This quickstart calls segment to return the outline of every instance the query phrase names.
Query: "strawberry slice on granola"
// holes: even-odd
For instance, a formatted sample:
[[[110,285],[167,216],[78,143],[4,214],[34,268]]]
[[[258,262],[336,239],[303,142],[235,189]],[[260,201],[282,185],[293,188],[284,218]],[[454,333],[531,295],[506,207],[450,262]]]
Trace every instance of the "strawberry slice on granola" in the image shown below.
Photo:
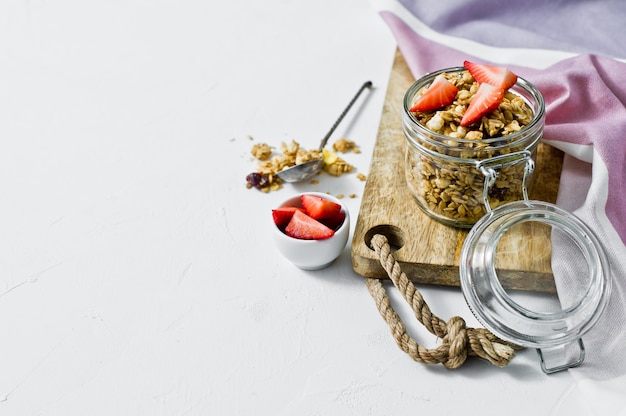
[[[505,91],[514,85],[517,81],[517,75],[505,67],[474,63],[466,60],[464,62],[464,66],[479,84],[486,83],[500,89]]]
[[[496,109],[502,101],[504,96],[504,91],[501,89],[486,83],[482,83],[479,87],[476,93],[472,99],[460,122],[460,126],[466,127],[482,119],[482,117]]]
[[[445,106],[453,102],[456,96],[458,90],[456,86],[446,79],[443,74],[439,74],[433,81],[423,94],[421,95],[410,109],[409,112],[424,112],[434,110]]]

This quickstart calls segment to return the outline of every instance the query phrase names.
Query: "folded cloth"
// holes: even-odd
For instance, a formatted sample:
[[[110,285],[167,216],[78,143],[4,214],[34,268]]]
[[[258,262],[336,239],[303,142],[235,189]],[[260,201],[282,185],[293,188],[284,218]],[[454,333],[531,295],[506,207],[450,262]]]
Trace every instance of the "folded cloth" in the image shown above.
[[[397,3],[434,31],[459,38],[468,39],[484,45],[503,48],[545,49],[571,52],[576,54],[593,53],[622,58],[624,53],[624,43],[617,40],[616,35],[622,32],[626,8],[622,0],[552,0],[548,2],[541,0],[517,0],[513,2],[503,2],[499,0],[449,0],[437,2],[414,0],[399,0],[394,2],[386,1],[376,2],[384,7],[392,3]]]
[[[459,0],[440,2],[412,0],[376,0],[374,5],[390,28],[413,75],[417,78],[433,70],[462,65],[464,60],[504,65],[531,82],[540,90],[546,102],[546,121],[543,140],[564,151],[565,156],[557,203],[583,220],[598,236],[609,259],[611,273],[612,289],[608,307],[600,320],[584,338],[587,354],[584,365],[571,371],[589,379],[606,380],[626,375],[626,212],[626,85],[623,81],[626,74],[626,44],[612,40],[626,18],[626,4],[613,1],[575,2],[531,0],[504,3],[496,0]],[[550,16],[550,24],[542,25],[546,17]],[[550,12],[556,6],[559,13]],[[576,12],[581,6],[586,12]]]

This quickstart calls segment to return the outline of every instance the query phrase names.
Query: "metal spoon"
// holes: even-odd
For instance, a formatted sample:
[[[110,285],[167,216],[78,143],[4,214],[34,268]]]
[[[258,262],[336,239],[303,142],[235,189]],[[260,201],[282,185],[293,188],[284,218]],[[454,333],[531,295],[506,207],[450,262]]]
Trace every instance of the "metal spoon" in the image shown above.
[[[323,158],[312,160],[284,169],[276,174],[280,179],[286,182],[298,182],[306,180],[318,173],[323,168]],[[360,88],[326,135],[322,140],[319,147],[320,154],[321,153],[331,135],[360,95],[364,89],[372,87],[372,82],[367,80]]]

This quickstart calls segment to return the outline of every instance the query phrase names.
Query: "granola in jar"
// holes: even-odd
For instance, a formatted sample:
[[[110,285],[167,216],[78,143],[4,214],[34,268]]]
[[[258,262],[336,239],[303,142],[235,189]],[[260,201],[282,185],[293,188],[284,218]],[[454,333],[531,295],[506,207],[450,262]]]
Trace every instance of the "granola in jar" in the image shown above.
[[[510,162],[496,170],[497,176],[485,195],[485,174],[477,167],[480,162],[528,151],[533,159],[543,131],[544,117],[544,103],[540,93],[528,82],[514,75],[513,84],[488,85],[481,77],[480,83],[470,71],[462,67],[444,69],[427,75],[414,83],[406,93],[404,102],[403,127],[407,141],[405,164],[407,184],[422,210],[435,219],[449,225],[469,228],[487,212],[485,198],[491,209],[506,202],[523,199],[523,186],[530,186],[532,177],[525,178],[525,164]]]

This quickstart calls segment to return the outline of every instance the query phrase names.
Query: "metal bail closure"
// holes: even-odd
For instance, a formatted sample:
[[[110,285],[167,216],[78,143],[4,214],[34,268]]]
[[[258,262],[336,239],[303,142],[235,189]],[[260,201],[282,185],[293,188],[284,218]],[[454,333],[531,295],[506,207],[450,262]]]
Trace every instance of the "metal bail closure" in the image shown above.
[[[591,229],[574,215],[551,203],[527,199],[503,204],[495,208],[481,218],[469,232],[462,247],[459,267],[461,287],[469,307],[480,322],[497,336],[512,343],[537,350],[543,371],[548,374],[580,365],[586,356],[582,337],[597,322],[609,299],[610,285],[609,264],[600,242]],[[534,238],[519,240],[513,231],[517,227],[531,228]],[[530,258],[528,266],[520,266],[520,270],[511,270],[510,261],[514,257]],[[483,166],[488,171],[494,166]],[[541,283],[534,286],[529,281]]]
[[[539,357],[542,370],[545,374],[550,374],[579,366],[584,361],[585,355],[585,349],[582,338],[580,338],[575,342],[565,345],[547,348],[539,348],[537,351]],[[570,347],[578,349],[578,356],[569,354]]]
[[[489,201],[489,190],[496,180],[498,175],[497,170],[524,162],[527,162],[524,168],[524,172],[522,184],[522,192],[524,200],[528,200],[527,181],[528,177],[534,170],[534,161],[531,152],[527,150],[497,156],[490,158],[481,160],[476,162],[476,167],[485,177],[483,193],[483,200],[486,211],[489,214],[492,210]]]

